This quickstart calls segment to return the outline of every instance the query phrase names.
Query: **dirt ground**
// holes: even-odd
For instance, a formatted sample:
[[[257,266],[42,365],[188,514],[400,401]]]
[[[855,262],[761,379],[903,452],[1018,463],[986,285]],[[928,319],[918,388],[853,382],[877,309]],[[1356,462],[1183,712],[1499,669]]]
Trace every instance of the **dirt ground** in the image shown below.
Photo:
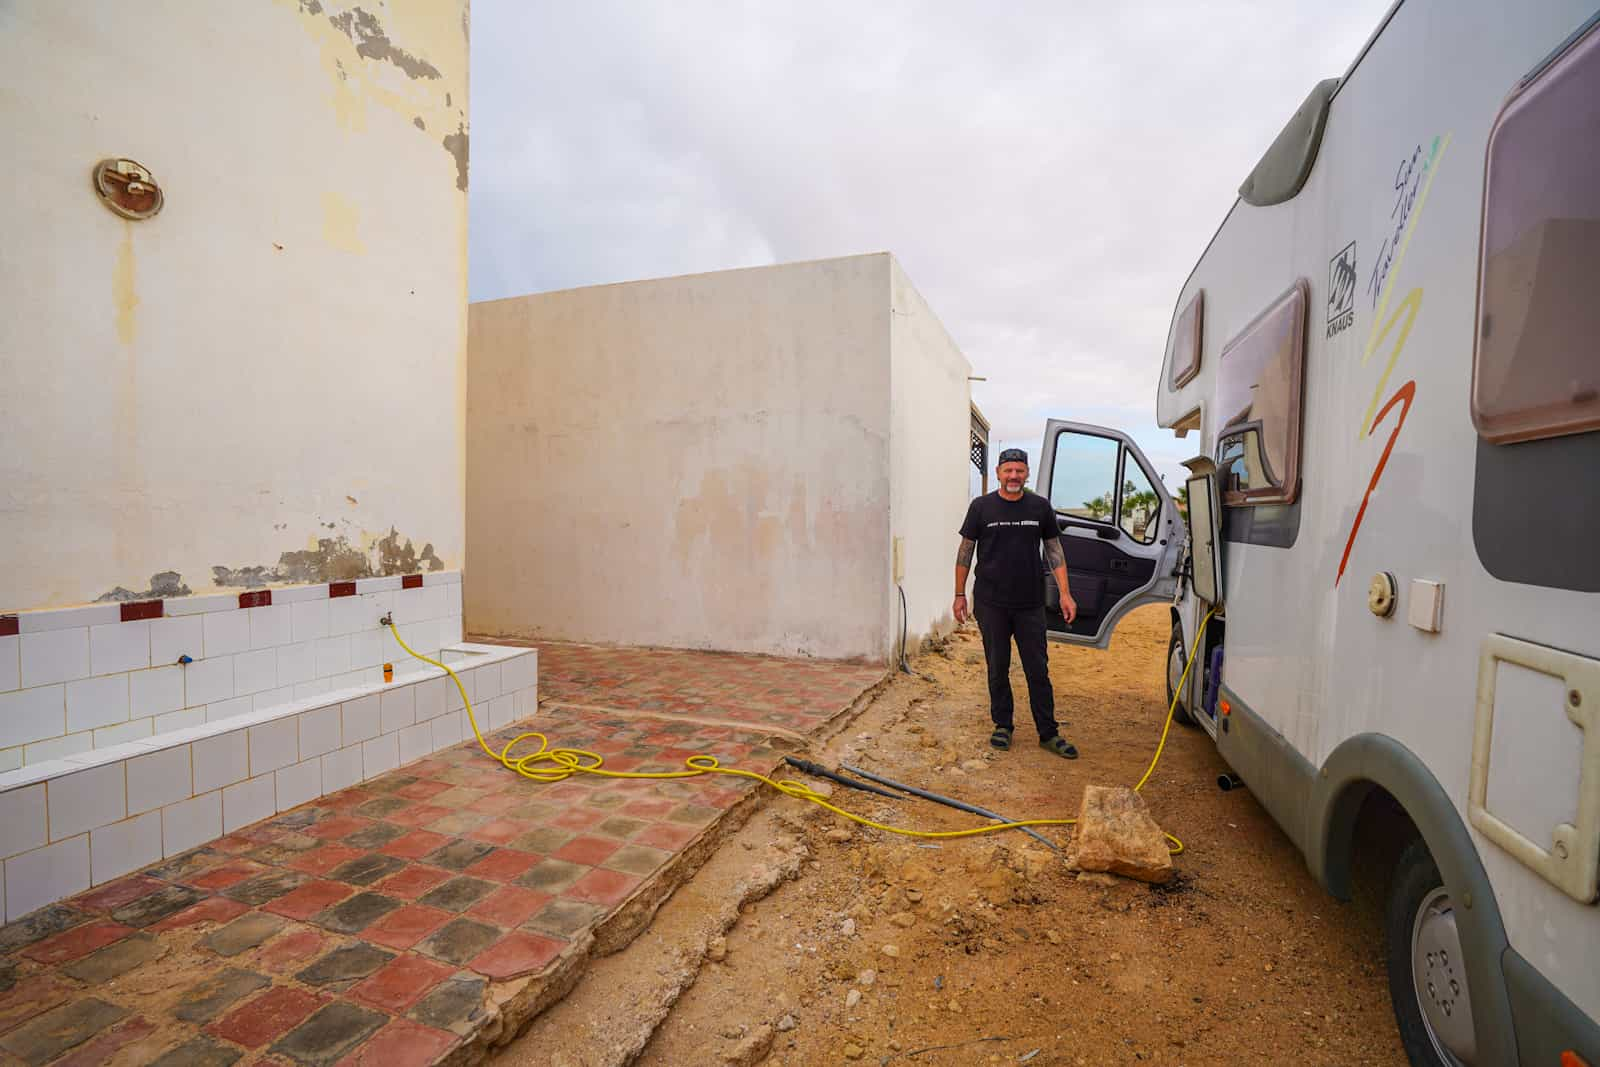
[[[1034,1064],[1404,1064],[1387,995],[1375,902],[1340,905],[1315,885],[1296,851],[1247,791],[1219,792],[1214,781],[1224,767],[1204,733],[1174,726],[1163,760],[1143,793],[1158,821],[1185,843],[1174,884],[1164,887],[1069,872],[1054,853],[1016,832],[928,843],[853,826],[810,804],[775,796],[661,910],[650,930],[622,952],[595,962],[576,989],[502,1056],[504,1063],[586,1067],[634,1062],[652,1067],[710,1064]],[[990,752],[981,644],[970,629],[913,661],[918,677],[897,675],[861,715],[812,756],[831,766],[842,760],[1017,817],[1073,816],[1085,783],[1134,784],[1152,755],[1165,709],[1163,672],[1168,609],[1155,605],[1124,620],[1108,653],[1052,646],[1051,667],[1063,729],[1083,756],[1066,762],[1036,747],[1020,672],[1014,673],[1019,731],[1010,753]],[[916,799],[897,802],[839,789],[833,799],[848,809],[886,822],[928,830],[971,827],[974,818]],[[1071,831],[1052,827],[1046,836],[1065,843]]]

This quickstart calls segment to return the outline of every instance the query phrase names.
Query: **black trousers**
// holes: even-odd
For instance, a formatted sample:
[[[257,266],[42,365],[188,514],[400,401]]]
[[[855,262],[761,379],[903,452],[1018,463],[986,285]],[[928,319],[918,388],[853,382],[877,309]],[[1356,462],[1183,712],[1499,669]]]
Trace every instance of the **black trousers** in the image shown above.
[[[996,727],[1014,729],[1014,700],[1010,682],[1011,642],[1015,639],[1027,683],[1031,712],[1041,741],[1046,741],[1060,733],[1055,717],[1054,698],[1049,675],[1044,607],[1016,609],[975,600],[974,615],[981,633],[986,658],[991,717]]]

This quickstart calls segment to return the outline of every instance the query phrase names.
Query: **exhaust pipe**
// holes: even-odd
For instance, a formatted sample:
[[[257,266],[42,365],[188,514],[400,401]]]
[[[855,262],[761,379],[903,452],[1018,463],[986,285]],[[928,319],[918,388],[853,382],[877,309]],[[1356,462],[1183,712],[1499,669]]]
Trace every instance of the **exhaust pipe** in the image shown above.
[[[1237,789],[1242,789],[1244,785],[1243,781],[1236,775],[1232,773],[1225,773],[1217,777],[1217,785],[1220,790],[1224,792],[1228,792]]]

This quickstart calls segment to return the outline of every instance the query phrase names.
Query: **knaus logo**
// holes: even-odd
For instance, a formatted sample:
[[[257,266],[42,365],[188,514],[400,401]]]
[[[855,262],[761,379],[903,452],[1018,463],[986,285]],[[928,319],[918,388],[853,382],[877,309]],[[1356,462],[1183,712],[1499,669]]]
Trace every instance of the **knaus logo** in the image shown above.
[[[1331,260],[1329,266],[1326,337],[1330,339],[1353,324],[1355,286],[1357,279],[1356,254],[1356,244],[1353,240]]]

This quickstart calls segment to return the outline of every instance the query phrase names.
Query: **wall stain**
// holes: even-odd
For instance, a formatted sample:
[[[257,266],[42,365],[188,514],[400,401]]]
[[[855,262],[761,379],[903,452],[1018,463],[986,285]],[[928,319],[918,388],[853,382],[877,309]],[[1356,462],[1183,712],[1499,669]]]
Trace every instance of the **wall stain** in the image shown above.
[[[424,121],[421,116],[414,116],[412,121],[414,126],[420,130],[426,131],[426,126]]]
[[[135,309],[140,302],[136,289],[136,264],[131,223],[123,221],[124,236],[120,245],[113,273],[113,295],[116,312],[116,330],[119,341],[126,345],[134,342],[136,331]]]
[[[189,596],[193,591],[183,582],[180,573],[172,571],[164,571],[151,575],[149,588],[141,592],[137,592],[118,586],[98,597],[95,602],[111,602],[134,601],[162,598]]]
[[[457,188],[464,191],[468,189],[468,173],[469,137],[464,124],[458,124],[458,130],[454,133],[446,135],[441,143],[456,161],[457,173]]]
[[[359,235],[359,209],[355,204],[334,192],[326,191],[322,196],[324,210],[323,239],[331,247],[337,250],[359,255],[365,255],[365,249]]]
[[[362,57],[390,62],[414,80],[420,78],[439,79],[442,73],[431,64],[393,45],[376,17],[359,6],[347,12],[328,16],[331,24],[356,43],[356,53]]]
[[[374,540],[367,551],[349,541],[347,536],[317,538],[313,549],[283,552],[275,565],[254,565],[239,567],[212,566],[214,585],[226,588],[256,588],[276,584],[307,584],[444,570],[446,564],[436,555],[433,543],[426,543],[419,554],[410,539],[402,537],[393,526],[388,536]]]

